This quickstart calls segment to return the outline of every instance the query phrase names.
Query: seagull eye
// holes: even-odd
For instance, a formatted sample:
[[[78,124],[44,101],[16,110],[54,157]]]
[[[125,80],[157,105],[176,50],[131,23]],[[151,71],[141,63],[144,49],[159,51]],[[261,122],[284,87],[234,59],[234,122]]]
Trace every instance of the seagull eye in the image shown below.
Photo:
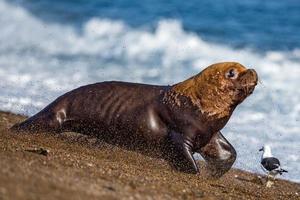
[[[235,69],[231,69],[226,73],[226,77],[232,79],[238,78],[237,77],[237,73]]]

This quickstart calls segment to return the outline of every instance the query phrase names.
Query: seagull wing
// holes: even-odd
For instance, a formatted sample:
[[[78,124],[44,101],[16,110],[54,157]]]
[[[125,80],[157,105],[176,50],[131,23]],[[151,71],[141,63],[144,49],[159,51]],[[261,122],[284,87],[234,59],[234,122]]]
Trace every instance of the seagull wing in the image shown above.
[[[261,164],[266,170],[271,171],[276,169],[280,169],[280,162],[277,158],[273,157],[266,157],[268,158],[264,158],[261,160]]]

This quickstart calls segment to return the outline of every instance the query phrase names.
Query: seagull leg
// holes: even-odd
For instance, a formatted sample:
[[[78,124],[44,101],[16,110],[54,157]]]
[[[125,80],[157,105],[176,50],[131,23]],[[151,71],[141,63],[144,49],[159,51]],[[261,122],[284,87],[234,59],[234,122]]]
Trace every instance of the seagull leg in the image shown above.
[[[274,183],[272,181],[268,180],[266,184],[267,189],[268,188],[271,188]]]
[[[271,175],[270,172],[268,172],[267,177],[266,187],[268,188],[273,187],[271,186],[275,183],[270,179],[273,178],[275,177]]]
[[[268,171],[267,176],[267,182],[270,178],[270,173]]]

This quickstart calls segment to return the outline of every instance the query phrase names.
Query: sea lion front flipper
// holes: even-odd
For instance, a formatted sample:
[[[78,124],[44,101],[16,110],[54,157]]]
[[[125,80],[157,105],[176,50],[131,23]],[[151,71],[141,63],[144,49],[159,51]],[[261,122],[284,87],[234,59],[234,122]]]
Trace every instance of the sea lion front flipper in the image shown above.
[[[199,152],[203,158],[204,158],[208,165],[208,168],[211,173],[212,176],[216,177],[220,177],[228,171],[231,167],[236,159],[236,152],[234,148],[226,139],[221,133],[222,132],[218,132],[213,135],[213,136],[208,144],[201,148],[200,152]]]
[[[186,142],[184,142],[183,145],[183,152],[187,160],[189,161],[193,168],[194,172],[195,173],[199,173],[199,169],[195,161],[193,156],[192,147]]]
[[[192,149],[193,148],[191,143],[180,134],[175,132],[171,132],[170,137],[172,144],[172,151],[171,153],[172,163],[174,167],[182,171],[189,173],[199,173],[199,169],[194,159]]]

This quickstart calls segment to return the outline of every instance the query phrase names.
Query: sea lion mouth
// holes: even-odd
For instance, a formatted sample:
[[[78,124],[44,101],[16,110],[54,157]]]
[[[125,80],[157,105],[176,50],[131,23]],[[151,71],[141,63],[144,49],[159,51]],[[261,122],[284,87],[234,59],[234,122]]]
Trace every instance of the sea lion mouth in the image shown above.
[[[252,94],[258,81],[258,76],[255,70],[253,69],[248,69],[241,73],[238,79],[238,81],[237,90],[241,93],[242,93],[246,96]]]

